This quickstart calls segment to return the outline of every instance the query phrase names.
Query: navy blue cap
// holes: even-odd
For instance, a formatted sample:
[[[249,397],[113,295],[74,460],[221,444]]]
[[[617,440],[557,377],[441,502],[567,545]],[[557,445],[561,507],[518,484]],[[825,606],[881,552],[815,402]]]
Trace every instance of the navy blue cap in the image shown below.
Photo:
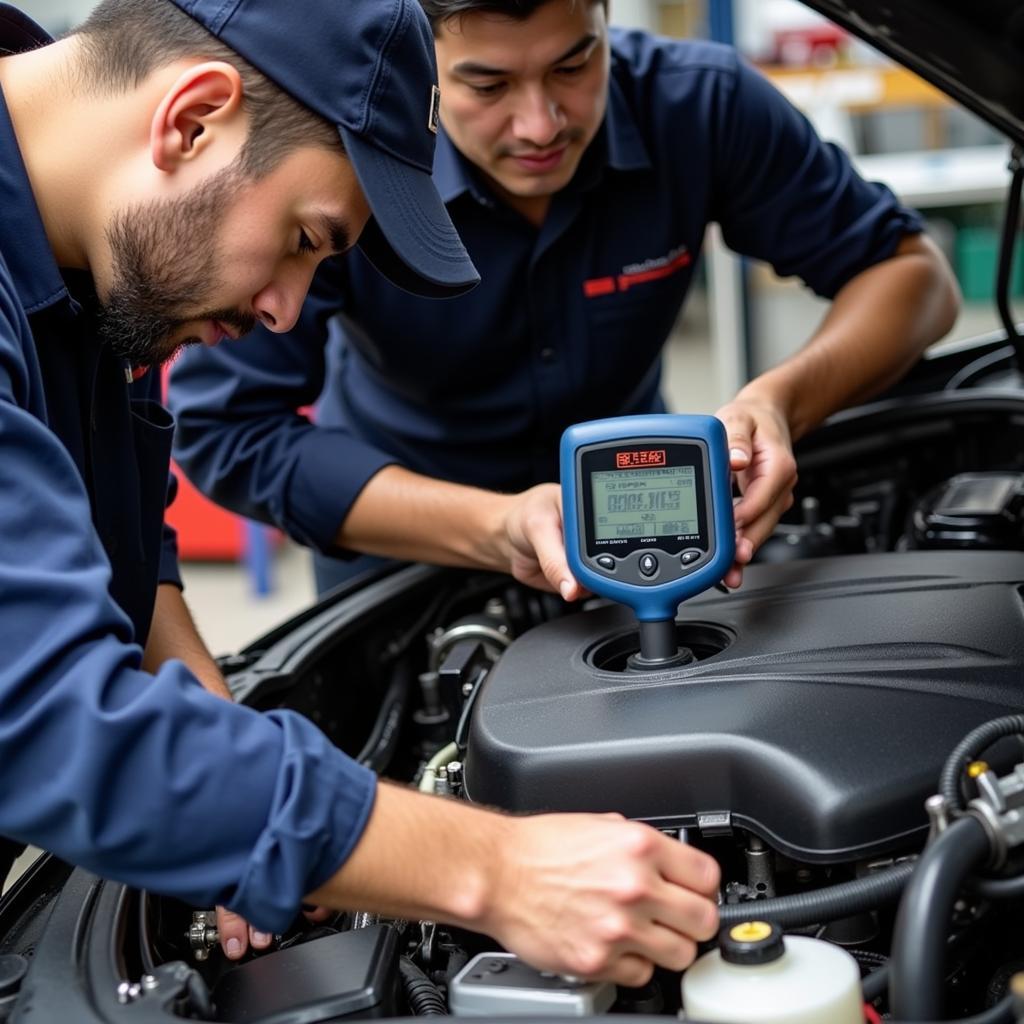
[[[371,262],[394,283],[416,294],[437,297],[462,293],[480,281],[431,179],[439,99],[432,32],[417,0],[172,0],[181,9],[301,103],[336,126],[374,215],[358,243]]]

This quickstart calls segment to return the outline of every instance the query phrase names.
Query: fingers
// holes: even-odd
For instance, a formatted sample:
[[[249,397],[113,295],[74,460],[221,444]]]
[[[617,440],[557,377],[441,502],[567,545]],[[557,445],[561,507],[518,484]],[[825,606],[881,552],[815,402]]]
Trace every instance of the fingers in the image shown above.
[[[745,485],[743,497],[734,507],[735,525],[749,536],[750,528],[761,519],[773,513],[780,516],[779,506],[791,497],[797,481],[795,462],[792,456],[782,452],[773,452],[763,458],[759,457],[752,468],[740,482]]]
[[[744,567],[752,561],[755,552],[772,533],[782,516],[794,503],[793,493],[783,493],[769,509],[737,534],[736,539],[735,562],[723,578],[723,583],[730,589],[741,587]]]
[[[695,958],[697,947],[693,939],[655,921],[627,919],[612,913],[595,924],[588,942],[568,960],[570,967],[561,971],[592,980],[608,980],[635,988],[649,980],[656,965],[676,972],[685,969]]]
[[[718,909],[709,899],[663,881],[652,898],[634,906],[610,909],[592,924],[586,945],[577,952],[572,971],[586,977],[613,980],[620,984],[639,985],[648,980],[654,965],[675,971],[684,970],[696,957],[697,943],[714,937],[718,929]]]
[[[586,593],[571,574],[566,556],[562,522],[560,489],[555,485],[546,483],[523,493],[521,507],[517,510],[516,521],[509,525],[509,533],[513,548],[513,573],[519,580],[557,592],[568,602],[580,599]]]
[[[622,968],[627,971],[645,970],[648,963],[680,971],[691,962],[696,952],[696,941],[711,939],[717,932],[720,921],[715,901],[720,880],[720,869],[712,857],[644,825],[626,824],[623,833],[625,858],[617,863],[607,856],[603,872],[609,901],[590,929],[590,937],[601,945],[589,953],[607,958],[600,966],[601,977],[620,977],[615,958],[624,953],[636,954],[643,962]]]
[[[741,535],[743,539],[749,542],[751,556],[772,533],[782,516],[793,504],[794,498],[791,490],[786,490],[777,496],[770,506],[755,519],[743,526]],[[740,560],[739,554],[736,561]]]
[[[654,922],[645,930],[642,950],[631,951],[632,956],[639,957],[646,963],[659,966],[672,971],[682,971],[692,963],[695,958],[697,950],[696,942],[672,928]]]
[[[239,915],[219,905],[216,909],[217,923],[220,945],[226,957],[231,960],[240,960],[250,948],[257,951],[268,949],[273,941],[273,936],[253,928]]]
[[[743,567],[772,532],[784,512],[791,506],[797,477],[788,424],[778,409],[763,403],[736,399],[717,413],[727,429],[731,468],[742,491],[742,497],[733,510],[737,535],[737,551],[734,565],[724,579],[726,586],[735,587],[741,584]]]
[[[644,985],[652,978],[655,964],[639,954],[627,953],[619,957],[610,968],[607,979],[618,985],[634,988]]]
[[[568,602],[575,601],[582,596],[583,591],[572,575],[566,557],[560,507],[556,516],[552,514],[543,517],[528,535],[534,544],[538,563],[547,582]]]
[[[322,923],[331,919],[334,915],[334,911],[327,907],[319,906],[315,906],[303,903],[302,908],[305,918],[312,923]]]
[[[716,415],[726,427],[730,466],[733,472],[739,472],[747,468],[753,456],[754,446],[753,436],[756,428],[756,421],[749,412],[732,403],[721,408]]]
[[[657,867],[661,875],[667,882],[710,898],[717,896],[721,878],[719,865],[711,856],[688,844],[662,835],[663,842],[659,845]],[[696,936],[704,939],[704,934]]]
[[[723,578],[724,585],[731,590],[741,587],[744,567],[752,560],[755,548],[752,542],[742,534],[737,534],[736,538],[735,561],[733,565]]]
[[[656,900],[651,909],[651,915],[658,925],[678,939],[685,939],[685,950],[692,954],[695,941],[707,941],[717,934],[719,927],[719,915],[717,906],[708,895],[702,895],[683,887],[665,882],[656,892]],[[646,953],[663,966],[670,966],[664,959],[656,955],[656,948],[650,947]],[[678,956],[684,947],[677,944],[671,946],[672,956]]]
[[[642,985],[656,965],[680,971],[694,958],[696,942],[714,936],[718,926],[718,910],[711,897],[718,890],[719,870],[712,858],[643,824],[623,820],[617,815],[540,815],[514,820],[504,851],[516,869],[492,906],[484,929],[521,957],[540,968],[628,985]]]
[[[231,960],[241,959],[247,951],[249,942],[249,927],[246,921],[239,915],[219,905],[216,909],[217,925],[221,947],[226,957]]]

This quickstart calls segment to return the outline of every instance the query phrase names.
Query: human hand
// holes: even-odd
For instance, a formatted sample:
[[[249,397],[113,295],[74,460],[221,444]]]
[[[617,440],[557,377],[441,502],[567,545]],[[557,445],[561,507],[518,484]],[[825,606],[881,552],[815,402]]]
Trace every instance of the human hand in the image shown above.
[[[538,485],[510,498],[503,525],[504,536],[511,574],[519,581],[536,588],[560,593],[567,602],[577,600],[589,593],[578,584],[570,572],[566,557],[562,515],[561,488],[554,483]]]
[[[723,580],[727,587],[738,587],[742,581],[743,567],[750,562],[755,551],[769,537],[780,518],[792,505],[797,473],[789,426],[779,409],[770,403],[749,398],[738,397],[718,410],[716,415],[726,426],[731,469],[735,475],[742,497],[734,508],[737,544],[735,562]]]
[[[556,814],[514,819],[490,909],[481,929],[537,968],[592,979],[607,979],[626,986],[639,986],[651,978],[655,965],[679,971],[694,960],[697,941],[711,939],[718,930],[718,912],[714,897],[721,879],[718,865],[711,857],[648,826],[624,820],[620,815]]]
[[[241,959],[246,953],[250,945],[255,950],[263,950],[269,947],[272,941],[272,935],[259,931],[248,924],[244,918],[222,906],[217,906],[216,911],[217,928],[221,947],[226,957],[231,960]]]
[[[248,924],[244,918],[220,905],[216,909],[216,918],[220,945],[226,957],[231,960],[239,960],[245,955],[250,946],[257,951],[263,951],[271,946],[273,935],[259,931]],[[332,912],[326,908],[318,907],[307,911],[304,906],[305,915],[309,921],[320,922],[328,919]]]

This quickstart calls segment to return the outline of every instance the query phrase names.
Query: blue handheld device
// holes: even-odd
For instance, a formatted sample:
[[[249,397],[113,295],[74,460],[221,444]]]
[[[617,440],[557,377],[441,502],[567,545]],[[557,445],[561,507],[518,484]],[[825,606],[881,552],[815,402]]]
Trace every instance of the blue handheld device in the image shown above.
[[[680,662],[675,640],[675,617],[680,603],[720,582],[734,561],[735,539],[727,438],[722,423],[712,416],[648,415],[612,418],[573,425],[562,434],[560,453],[564,530],[569,565],[576,579],[591,591],[632,607],[640,623],[641,649],[638,667],[661,667]]]

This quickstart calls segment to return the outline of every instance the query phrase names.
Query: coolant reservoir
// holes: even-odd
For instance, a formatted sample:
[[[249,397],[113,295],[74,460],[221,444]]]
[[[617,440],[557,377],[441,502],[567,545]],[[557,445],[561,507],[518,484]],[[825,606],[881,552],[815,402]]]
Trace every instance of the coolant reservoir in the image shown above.
[[[719,939],[719,949],[701,956],[683,976],[682,991],[686,1019],[703,1022],[739,1024],[864,1024],[859,965],[845,950],[826,942],[796,935],[784,938],[778,926],[753,920],[724,930]]]

